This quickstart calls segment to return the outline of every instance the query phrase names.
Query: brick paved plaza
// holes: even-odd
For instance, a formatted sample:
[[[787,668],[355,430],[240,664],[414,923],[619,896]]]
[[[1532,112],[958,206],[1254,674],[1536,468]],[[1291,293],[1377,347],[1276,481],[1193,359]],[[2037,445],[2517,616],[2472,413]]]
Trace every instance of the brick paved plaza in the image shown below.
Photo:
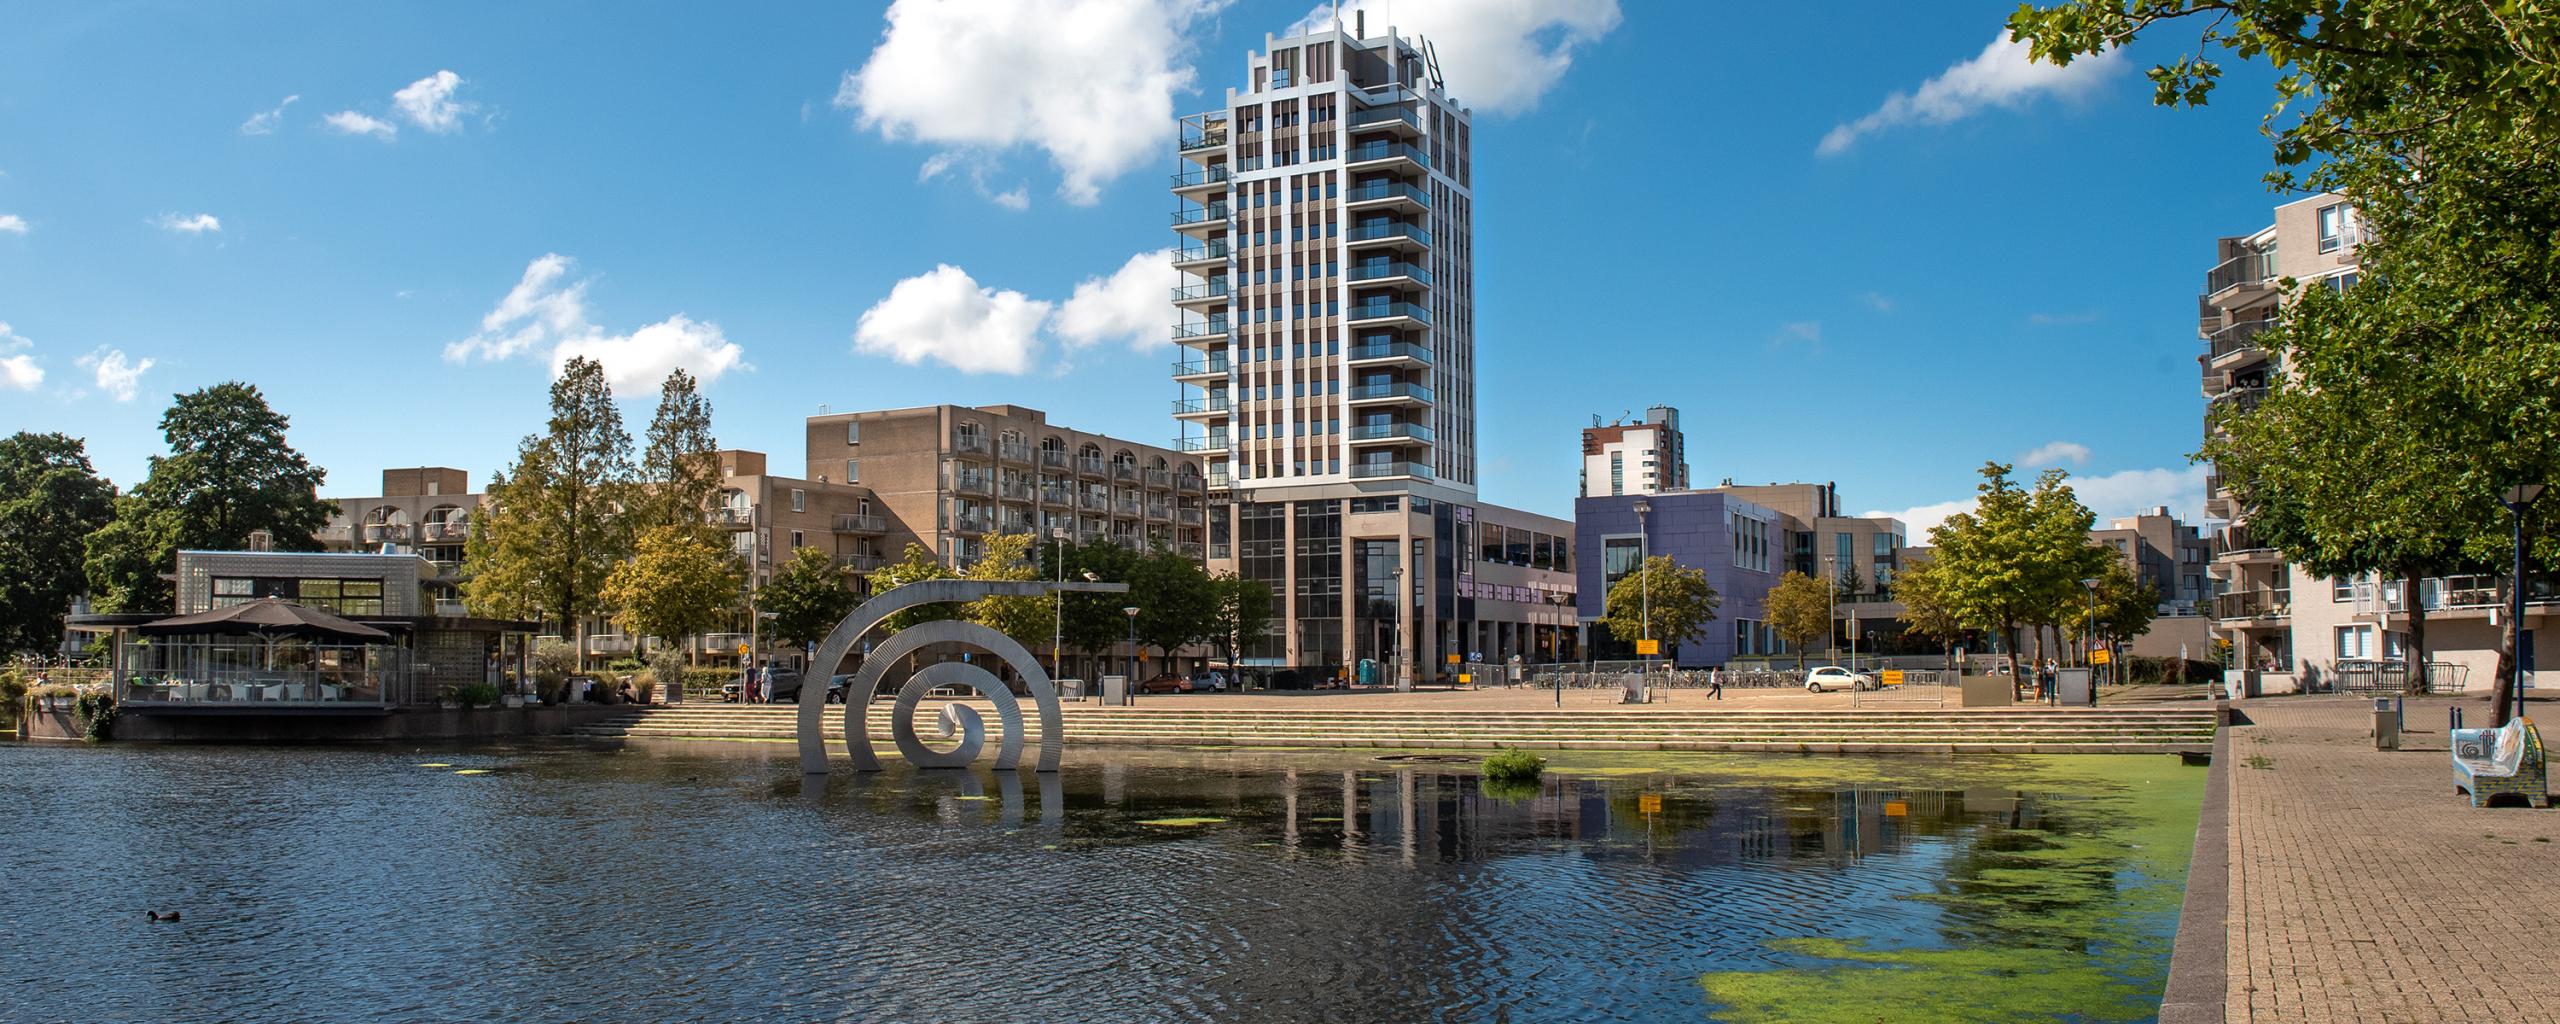
[[[2230,881],[2227,1020],[2238,1022],[2515,1022],[2560,1020],[2560,975],[2548,970],[2551,925],[2560,912],[2560,817],[2550,810],[2474,809],[2454,792],[2445,732],[2449,699],[2412,700],[2401,751],[2377,752],[2370,737],[2371,702],[2345,698],[2280,698],[2240,702],[2251,722],[2230,734]],[[2469,727],[2488,724],[2485,700],[2460,700]],[[2527,712],[2560,724],[2560,714],[2537,702]]]

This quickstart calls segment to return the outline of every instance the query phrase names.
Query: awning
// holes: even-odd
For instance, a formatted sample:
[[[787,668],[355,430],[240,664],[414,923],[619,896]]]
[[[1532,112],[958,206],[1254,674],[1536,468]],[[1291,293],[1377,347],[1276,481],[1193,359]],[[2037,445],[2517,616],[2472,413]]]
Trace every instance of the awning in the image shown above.
[[[136,631],[147,636],[221,635],[251,635],[271,638],[284,636],[366,642],[390,641],[390,633],[280,598],[270,597],[204,612],[157,620],[140,625]]]

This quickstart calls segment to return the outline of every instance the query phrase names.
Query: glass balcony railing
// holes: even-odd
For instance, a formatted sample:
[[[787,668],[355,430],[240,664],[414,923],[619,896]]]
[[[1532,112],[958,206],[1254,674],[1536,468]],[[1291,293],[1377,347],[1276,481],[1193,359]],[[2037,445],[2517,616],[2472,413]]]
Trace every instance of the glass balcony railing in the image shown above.
[[[1405,237],[1426,245],[1430,244],[1431,238],[1428,231],[1417,225],[1401,223],[1355,225],[1348,233],[1348,241],[1355,242]]]
[[[1229,321],[1224,317],[1212,317],[1202,322],[1174,325],[1173,336],[1176,340],[1218,336],[1229,334]]]
[[[1395,398],[1411,398],[1426,402],[1433,401],[1433,392],[1428,386],[1408,382],[1363,385],[1350,389],[1349,398],[1353,401]]]
[[[1215,241],[1203,246],[1175,249],[1172,256],[1172,263],[1180,264],[1228,258],[1231,254],[1231,248],[1225,241]]]
[[[1222,356],[1199,361],[1184,361],[1172,363],[1172,374],[1177,376],[1220,375],[1228,373],[1230,369],[1230,362]]]
[[[1413,319],[1426,324],[1430,322],[1430,312],[1422,306],[1406,302],[1373,302],[1354,305],[1345,309],[1345,319],[1353,321],[1402,317]]]
[[[2289,614],[2290,602],[2289,589],[2269,589],[2223,594],[2215,597],[2215,616],[2223,619],[2268,618],[2282,617]]]
[[[1426,363],[1432,362],[1430,351],[1422,346],[1401,341],[1386,341],[1356,345],[1350,352],[1349,359],[1353,361],[1399,358],[1413,359]]]
[[[1172,447],[1177,451],[1190,452],[1225,450],[1231,446],[1227,434],[1213,433],[1202,437],[1183,437],[1174,439]]]
[[[1373,260],[1355,264],[1346,270],[1345,275],[1352,282],[1397,278],[1410,278],[1426,286],[1432,282],[1427,270],[1417,265],[1401,261]]]
[[[1413,186],[1396,183],[1382,183],[1355,187],[1343,193],[1343,201],[1347,203],[1392,199],[1402,197],[1428,206],[1430,201],[1427,193]]]
[[[1203,299],[1220,298],[1230,295],[1227,279],[1219,278],[1195,285],[1177,286],[1172,289],[1172,299],[1177,302]]]
[[[1419,120],[1413,112],[1401,108],[1385,107],[1368,109],[1355,109],[1350,114],[1348,122],[1353,128],[1398,122],[1420,129]]]
[[[1364,462],[1351,464],[1349,475],[1355,479],[1408,476],[1424,479],[1433,479],[1433,474],[1428,464],[1408,461],[1388,461],[1384,462]]]
[[[834,517],[834,531],[843,533],[868,534],[884,533],[887,528],[886,518],[878,515],[864,514],[840,514]]]
[[[2238,287],[2276,278],[2273,252],[2253,253],[2238,256],[2226,261],[2209,272],[2206,290],[2207,295],[2218,294]]]
[[[1388,423],[1384,424],[1362,424],[1353,426],[1350,431],[1350,441],[1381,440],[1395,438],[1408,439],[1427,443],[1433,441],[1433,432],[1428,426],[1414,423]]]
[[[1179,188],[1200,186],[1227,182],[1230,176],[1229,169],[1223,165],[1217,165],[1195,170],[1177,173],[1171,175],[1173,187]]]
[[[991,450],[991,443],[985,435],[964,433],[954,435],[952,447],[955,451],[978,454],[988,454]]]
[[[1224,127],[1193,133],[1186,132],[1179,142],[1180,151],[1187,152],[1225,146],[1229,135]]]
[[[2276,324],[2276,320],[2257,320],[2235,323],[2217,330],[2207,337],[2210,358],[2219,359],[2225,356],[2256,347],[2255,340],[2257,336]]]
[[[1226,203],[1218,202],[1202,207],[1177,210],[1172,213],[1172,224],[1179,226],[1226,221],[1230,215],[1230,210]]]
[[[1400,158],[1409,159],[1426,167],[1430,165],[1427,155],[1414,147],[1402,144],[1380,142],[1357,146],[1348,151],[1346,158],[1349,163],[1359,163]]]
[[[1172,402],[1172,411],[1175,415],[1226,412],[1229,408],[1228,399],[1222,395],[1213,395],[1200,399],[1177,399]]]

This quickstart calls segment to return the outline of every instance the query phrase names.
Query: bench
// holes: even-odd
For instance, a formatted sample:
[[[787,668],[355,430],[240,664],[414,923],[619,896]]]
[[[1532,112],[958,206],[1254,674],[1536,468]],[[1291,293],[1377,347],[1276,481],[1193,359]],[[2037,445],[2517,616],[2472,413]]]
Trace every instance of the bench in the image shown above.
[[[2549,806],[2545,751],[2537,730],[2527,718],[2518,717],[2501,727],[2490,729],[2458,729],[2451,732],[2451,753],[2456,779],[2456,793],[2468,793],[2475,807],[2491,806],[2502,797],[2520,798],[2526,806]]]

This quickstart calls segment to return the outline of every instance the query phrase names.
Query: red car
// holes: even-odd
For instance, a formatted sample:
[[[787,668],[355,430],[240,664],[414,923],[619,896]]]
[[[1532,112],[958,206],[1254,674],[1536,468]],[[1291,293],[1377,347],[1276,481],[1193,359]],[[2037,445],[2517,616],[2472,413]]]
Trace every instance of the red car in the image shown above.
[[[1143,694],[1168,694],[1193,692],[1195,686],[1188,678],[1170,674],[1165,674],[1147,680],[1141,683],[1137,691]]]

